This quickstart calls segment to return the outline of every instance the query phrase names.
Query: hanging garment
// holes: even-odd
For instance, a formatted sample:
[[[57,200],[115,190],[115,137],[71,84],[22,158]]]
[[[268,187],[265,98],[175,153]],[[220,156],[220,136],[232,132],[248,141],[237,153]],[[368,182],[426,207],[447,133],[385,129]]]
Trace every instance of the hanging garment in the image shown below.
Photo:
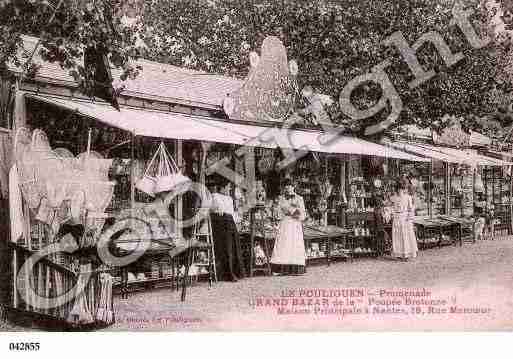
[[[22,199],[21,192],[19,186],[19,178],[18,174],[17,165],[13,165],[9,173],[9,203],[10,213],[11,239],[13,242],[17,242],[19,238],[23,236],[24,232],[24,220],[22,206]]]
[[[8,181],[11,164],[11,151],[10,149],[12,146],[9,134],[0,132],[0,198],[6,198],[9,190],[9,181]]]

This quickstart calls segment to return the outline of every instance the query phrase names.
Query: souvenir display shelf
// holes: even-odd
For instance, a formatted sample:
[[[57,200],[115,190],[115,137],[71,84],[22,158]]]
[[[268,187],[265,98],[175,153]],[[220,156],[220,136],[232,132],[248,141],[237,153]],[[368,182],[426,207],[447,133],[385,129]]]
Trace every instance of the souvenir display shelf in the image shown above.
[[[509,176],[505,175],[502,167],[485,167],[483,170],[483,180],[485,187],[486,200],[494,205],[495,231],[502,235],[506,235],[510,233],[511,213],[511,179]]]
[[[138,260],[113,272],[115,277],[114,287],[116,293],[126,297],[129,293],[146,290],[167,287],[174,289],[182,288],[181,301],[185,300],[186,289],[188,285],[192,285],[199,281],[209,280],[210,286],[215,279],[212,256],[213,251],[209,243],[209,233],[204,233],[199,229],[187,235],[176,232],[174,238],[151,239],[150,248],[145,251]],[[141,178],[144,169],[149,166],[151,156],[155,149],[156,142],[150,142],[139,148],[140,152],[138,158],[145,158],[145,161],[135,160],[136,178]],[[177,254],[170,254],[177,250],[173,241],[180,238],[185,239],[195,238],[200,241],[201,245],[189,248]],[[136,188],[134,195],[138,206],[152,203],[153,198],[147,194]],[[121,198],[121,203],[130,203],[130,190],[126,191],[119,189],[119,197],[115,195],[112,206],[118,214],[120,208],[113,203]],[[116,173],[117,178],[125,179],[130,182],[131,175],[130,170],[132,161],[128,161],[127,170]],[[121,244],[116,241],[114,250],[122,254],[127,251],[126,246],[133,245],[130,241]],[[202,170],[200,161],[191,161],[193,174],[199,176]],[[168,152],[171,147],[174,154],[177,149],[170,143],[160,142]],[[171,202],[170,213],[174,213],[176,202]]]
[[[442,215],[446,214],[446,201],[447,185],[445,172],[445,168],[448,164],[437,162],[439,161],[432,161],[439,165],[433,168],[431,180],[432,185],[431,198],[431,204],[432,216]]]
[[[341,159],[334,157],[330,157],[323,154],[317,154],[316,157],[308,156],[298,161],[293,170],[290,176],[296,181],[296,192],[303,197],[308,215],[312,219],[321,221],[325,213],[328,220],[327,224],[334,225],[338,225],[341,223],[340,216],[342,201],[342,196],[340,191],[341,173]],[[324,185],[330,185],[329,193],[324,192]],[[325,209],[323,206],[322,201],[325,201]]]
[[[431,183],[430,175],[419,175],[418,180],[418,187],[414,196],[414,200],[416,215],[421,216],[425,216],[429,215],[429,200],[430,198],[429,187]]]
[[[346,246],[348,253],[351,258],[365,256],[373,256],[377,255],[378,251],[375,229],[374,204],[374,199],[372,193],[373,179],[363,173],[361,157],[352,156],[348,162],[347,195],[348,203],[348,207],[345,212],[345,221],[348,232],[346,238],[347,241]]]
[[[451,165],[450,184],[450,202],[451,216],[458,217],[468,217],[473,215],[474,197],[474,189],[473,176],[470,168],[462,166]]]
[[[426,164],[414,164],[403,162],[400,165],[400,173],[410,174],[414,191],[412,194],[414,202],[416,216],[428,216],[430,212],[429,207],[430,196],[431,196],[429,188],[432,186],[431,182],[430,165]]]

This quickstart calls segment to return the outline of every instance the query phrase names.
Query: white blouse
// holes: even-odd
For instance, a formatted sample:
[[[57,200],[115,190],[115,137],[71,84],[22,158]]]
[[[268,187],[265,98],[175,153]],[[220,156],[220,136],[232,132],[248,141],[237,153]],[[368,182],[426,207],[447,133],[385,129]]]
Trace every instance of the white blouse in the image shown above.
[[[230,196],[225,195],[217,193],[212,194],[213,208],[213,212],[218,213],[229,214],[233,216],[235,212],[234,210],[234,206],[232,197]]]
[[[296,194],[291,198],[287,198],[284,196],[280,196],[279,201],[279,205],[282,219],[284,217],[292,217],[292,212],[299,211],[298,218],[293,218],[303,222],[306,218],[306,211],[303,198]]]

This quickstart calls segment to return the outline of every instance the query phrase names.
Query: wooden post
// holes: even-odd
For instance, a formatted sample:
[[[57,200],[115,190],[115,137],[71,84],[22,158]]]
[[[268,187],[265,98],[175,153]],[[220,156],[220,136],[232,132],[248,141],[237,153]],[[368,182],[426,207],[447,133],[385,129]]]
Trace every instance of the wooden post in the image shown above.
[[[135,180],[136,182],[135,173],[135,145],[136,137],[132,132],[131,134],[131,139],[130,146],[131,156],[130,161],[131,159],[130,188],[131,204],[130,209],[131,207],[132,216],[135,206]]]
[[[175,140],[175,152],[176,162],[179,169],[182,169],[184,161],[183,160],[183,141],[179,139],[180,140]],[[175,217],[180,223],[183,219],[183,201],[182,196],[178,196],[176,200],[175,211]],[[183,236],[183,230],[180,225],[179,228],[175,228],[175,229],[179,236]]]
[[[464,203],[463,186],[464,182],[463,180],[463,176],[460,176],[460,187],[462,191],[461,203],[460,216],[460,217],[464,217]]]
[[[340,196],[342,200],[347,199],[346,190],[346,164],[345,155],[342,159],[340,167]],[[340,216],[340,222],[337,221],[337,225],[341,227],[345,227],[346,223],[345,213],[346,209],[345,206],[342,206],[339,214]],[[346,204],[347,206],[347,202],[346,200]]]
[[[12,262],[13,267],[12,270],[13,270],[12,274],[13,286],[13,308],[17,309],[18,305],[18,296],[17,279],[18,271],[17,250],[15,244],[13,247],[13,264]]]
[[[432,186],[433,168],[433,160],[432,158],[429,164],[428,184],[428,189],[427,193],[428,199],[428,213],[431,219],[433,216],[433,203],[432,198],[433,190]]]
[[[450,172],[450,163],[446,162],[445,165],[445,215],[450,215],[450,211],[451,207],[450,202],[451,199],[450,194],[450,183],[451,179]]]
[[[510,235],[513,234],[513,202],[512,204],[513,196],[513,166],[510,166],[510,174],[509,203],[510,220],[509,227],[509,233]]]

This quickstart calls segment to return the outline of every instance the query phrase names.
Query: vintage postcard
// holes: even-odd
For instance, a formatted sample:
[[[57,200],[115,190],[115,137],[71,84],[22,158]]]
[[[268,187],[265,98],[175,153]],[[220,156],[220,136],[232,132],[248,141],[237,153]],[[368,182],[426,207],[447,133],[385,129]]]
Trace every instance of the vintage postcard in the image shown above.
[[[77,0],[63,1],[3,0],[0,9],[0,331],[188,332],[193,331],[511,331],[513,322],[513,2],[505,0],[317,0],[307,1],[227,0]],[[9,351],[39,351],[39,343],[12,343]]]

